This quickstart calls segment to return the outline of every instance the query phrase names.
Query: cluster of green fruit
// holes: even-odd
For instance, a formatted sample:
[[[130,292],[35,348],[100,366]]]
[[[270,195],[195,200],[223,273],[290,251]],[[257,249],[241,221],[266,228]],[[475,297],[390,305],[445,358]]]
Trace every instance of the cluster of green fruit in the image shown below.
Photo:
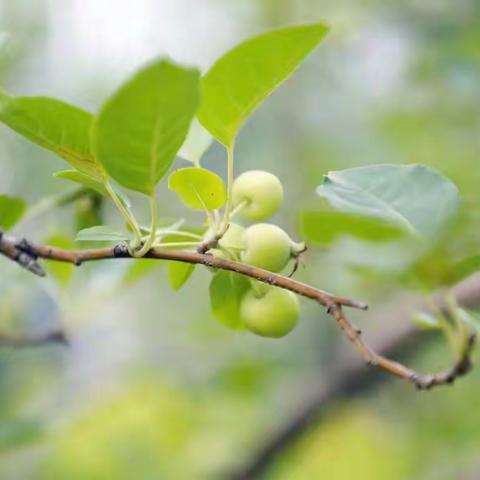
[[[282,271],[292,258],[296,258],[305,245],[294,242],[282,228],[270,223],[255,223],[247,227],[231,222],[227,231],[220,240],[216,249],[212,251],[213,255],[234,260],[276,273]],[[247,329],[259,335],[267,337],[283,337],[297,325],[299,314],[299,301],[295,294],[287,290],[263,284],[249,278],[250,287],[242,297],[240,307],[240,318]],[[283,203],[283,186],[276,176],[266,171],[252,170],[242,174],[235,180],[232,191],[233,215],[237,214],[247,221],[262,222],[277,212]]]

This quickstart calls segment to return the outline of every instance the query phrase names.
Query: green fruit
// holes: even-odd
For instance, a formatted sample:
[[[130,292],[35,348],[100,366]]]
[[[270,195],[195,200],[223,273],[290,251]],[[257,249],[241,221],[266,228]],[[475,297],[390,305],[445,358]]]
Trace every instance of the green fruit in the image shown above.
[[[264,294],[260,297],[252,290],[246,293],[241,302],[240,311],[240,317],[246,327],[251,331],[261,336],[277,338],[282,337],[289,333],[298,323],[299,311],[299,302],[297,297],[293,292],[275,287],[269,287]]]
[[[230,223],[228,229],[220,240],[219,245],[226,248],[233,247],[238,249],[243,248],[243,235],[245,228],[238,224],[234,223]]]
[[[279,179],[274,175],[265,171],[253,170],[241,174],[235,181],[233,185],[232,196],[232,201],[234,207],[244,204],[239,213],[245,218],[252,221],[260,221],[266,219],[278,211],[282,204],[283,200],[283,188]]]
[[[292,249],[292,242],[286,232],[276,225],[264,223],[260,223],[251,226],[246,229],[243,235],[243,240],[245,248],[241,256],[241,260],[245,263],[267,270],[274,272],[279,272],[285,267],[291,257]]]

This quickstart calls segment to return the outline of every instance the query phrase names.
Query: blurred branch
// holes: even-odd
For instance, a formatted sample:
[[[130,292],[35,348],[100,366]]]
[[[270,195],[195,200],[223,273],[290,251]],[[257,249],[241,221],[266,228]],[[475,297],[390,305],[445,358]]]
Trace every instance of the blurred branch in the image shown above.
[[[144,257],[149,258],[169,260],[202,265],[238,273],[264,283],[292,291],[297,294],[313,300],[327,308],[327,312],[332,315],[348,339],[357,347],[366,362],[412,383],[419,389],[426,389],[434,386],[453,383],[456,378],[468,372],[470,368],[470,356],[474,343],[475,337],[466,337],[460,357],[448,371],[432,375],[422,375],[399,363],[390,360],[374,352],[361,338],[361,333],[347,320],[342,307],[351,307],[366,310],[367,304],[345,297],[335,295],[300,282],[286,276],[280,275],[249,265],[213,256],[207,253],[152,248]],[[33,244],[27,240],[5,235],[0,230],[0,253],[38,276],[46,275],[37,260],[41,258],[80,265],[84,262],[109,259],[131,258],[126,243],[113,247],[79,250],[68,250],[51,246]]]
[[[391,377],[371,369],[366,369],[350,362],[337,370],[333,376],[335,380],[317,390],[311,396],[285,424],[266,441],[247,462],[242,468],[229,477],[232,480],[245,480],[259,478],[271,465],[284,450],[292,445],[311,427],[318,424],[329,409],[343,399],[351,399],[354,395],[364,394],[380,383],[384,382]],[[409,315],[412,310],[427,308],[422,299],[416,299],[411,301],[409,305],[402,305],[393,315],[391,324],[395,326],[382,334],[382,339],[376,349],[381,356],[409,356],[418,351],[419,339],[418,331],[410,321]],[[480,273],[467,278],[451,289],[456,301],[460,307],[472,309],[480,308]],[[444,295],[440,293],[435,297],[435,306],[444,312],[447,308],[444,302]],[[452,373],[448,371],[442,375],[449,377]],[[451,370],[456,369],[454,364]]]
[[[22,221],[29,220],[47,213],[57,208],[66,206],[86,196],[91,195],[92,191],[84,187],[75,187],[59,194],[48,197],[44,199],[28,209]]]
[[[66,345],[68,345],[68,341],[63,331],[59,330],[53,330],[51,331],[36,334],[28,333],[12,333],[0,332],[0,348],[5,347],[12,347],[17,348],[43,346],[49,344],[56,343]]]

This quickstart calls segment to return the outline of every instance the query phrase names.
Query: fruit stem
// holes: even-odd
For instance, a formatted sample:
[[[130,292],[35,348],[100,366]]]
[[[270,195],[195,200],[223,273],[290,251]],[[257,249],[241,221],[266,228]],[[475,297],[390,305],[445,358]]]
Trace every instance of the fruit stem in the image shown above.
[[[265,290],[264,285],[261,285],[260,283],[253,279],[249,279],[252,289],[255,295],[255,297],[260,298],[262,298],[265,294],[266,293]]]
[[[160,233],[164,236],[173,235],[177,235],[186,237],[198,240],[202,240],[203,238],[202,236],[191,232],[180,230],[167,230],[169,231],[164,231]]]
[[[151,228],[150,233],[148,237],[143,245],[140,250],[132,252],[134,257],[143,257],[151,248],[156,238],[157,222],[157,215],[158,217],[156,197],[153,192],[150,198],[151,216]]]
[[[154,247],[163,248],[184,248],[195,247],[201,244],[201,242],[163,242],[165,243],[160,242],[158,243],[153,244]]]
[[[247,200],[244,200],[235,207],[232,211],[230,215],[230,217],[231,219],[235,217],[243,208],[247,206],[248,202]]]
[[[129,225],[133,232],[135,237],[133,242],[130,248],[135,249],[141,242],[142,237],[140,229],[135,218],[129,210],[125,206],[111,185],[107,180],[105,183],[105,188],[110,197],[121,214],[124,218],[127,224]]]
[[[230,220],[232,208],[232,196],[234,168],[234,140],[227,148],[227,198],[223,221],[220,234],[224,234],[228,227]]]

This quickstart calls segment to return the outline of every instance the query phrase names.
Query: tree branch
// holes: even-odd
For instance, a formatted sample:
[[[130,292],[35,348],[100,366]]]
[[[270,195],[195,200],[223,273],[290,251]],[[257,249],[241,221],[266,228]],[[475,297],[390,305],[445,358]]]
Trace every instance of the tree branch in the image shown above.
[[[182,251],[153,248],[145,256],[145,258],[168,260],[204,265],[209,267],[232,271],[249,277],[264,283],[293,291],[293,292],[316,301],[327,308],[336,305],[340,305],[364,310],[368,308],[366,304],[349,298],[332,294],[284,276],[280,275],[252,266],[202,253],[190,251]],[[69,263],[80,266],[83,262],[124,258],[134,258],[129,253],[126,245],[122,244],[112,247],[78,250],[68,250],[51,246],[34,244],[26,240],[3,234],[0,230],[0,253],[37,275],[43,276],[46,274],[36,260],[40,258]]]
[[[468,372],[470,368],[470,357],[475,341],[474,335],[465,339],[461,356],[451,368],[445,372],[431,375],[422,375],[403,365],[375,353],[361,338],[361,332],[348,321],[343,311],[343,306],[366,310],[368,305],[358,301],[324,291],[282,275],[277,274],[249,265],[213,256],[207,253],[152,248],[145,256],[147,258],[162,259],[202,265],[238,273],[264,283],[286,289],[317,302],[327,308],[327,312],[332,315],[346,336],[358,349],[366,362],[412,383],[419,389],[426,389],[439,385],[450,384],[458,377]],[[34,244],[27,240],[5,235],[0,230],[0,253],[35,274],[45,276],[44,271],[37,261],[40,258],[80,265],[84,262],[110,259],[131,258],[127,246],[123,244],[113,247],[79,250],[68,250],[51,246]]]

